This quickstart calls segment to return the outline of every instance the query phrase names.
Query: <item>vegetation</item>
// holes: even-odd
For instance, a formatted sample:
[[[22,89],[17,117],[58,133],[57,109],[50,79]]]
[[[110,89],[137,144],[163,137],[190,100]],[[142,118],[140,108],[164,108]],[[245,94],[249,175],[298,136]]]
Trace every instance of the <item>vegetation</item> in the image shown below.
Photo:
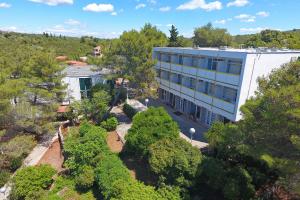
[[[17,199],[15,200],[24,199],[37,199],[41,197],[40,195],[42,195],[44,190],[48,189],[48,188],[51,184],[53,181],[52,177],[55,173],[55,170],[51,167],[47,165],[40,165],[42,166],[32,167],[27,167],[19,170],[13,178],[13,186],[11,194],[11,199]]]
[[[198,166],[201,161],[201,155],[199,152],[199,150],[186,141],[180,138],[175,138],[171,139],[167,137],[166,139],[162,139],[151,145],[149,149],[149,160],[150,166],[152,171],[159,175],[161,180],[164,180],[165,184],[173,185],[181,187],[188,187],[192,186],[192,182],[195,178]]]
[[[216,28],[213,27],[211,23],[199,28],[196,28],[194,31],[193,43],[195,46],[204,47],[215,47],[226,46],[230,46],[232,40],[232,36],[228,33],[226,29]]]
[[[204,168],[200,180],[219,180],[215,177],[224,178],[221,182],[229,182],[223,185],[207,181],[206,185],[216,191],[222,189],[223,195],[230,199],[237,197],[247,199],[254,196],[254,188],[262,188],[258,196],[271,196],[277,199],[279,194],[283,192],[278,186],[282,186],[291,192],[300,194],[299,189],[299,165],[299,145],[298,140],[300,131],[299,128],[300,117],[298,111],[300,106],[299,97],[299,78],[300,62],[295,62],[283,66],[282,68],[273,72],[270,76],[259,79],[259,89],[256,97],[248,101],[241,109],[245,118],[236,124],[227,124],[217,123],[213,125],[207,135],[208,140],[213,153],[213,159],[208,160],[211,166],[207,167],[208,171]],[[241,187],[243,180],[245,188]],[[207,161],[202,164],[206,165]]]
[[[137,154],[141,156],[145,156],[148,155],[150,145],[161,139],[166,138],[179,138],[179,130],[178,126],[168,114],[162,107],[158,108],[150,107],[145,111],[138,114],[134,116],[133,121],[132,127],[129,129],[128,133],[125,138],[126,140],[126,149],[130,152]]]
[[[7,142],[4,142],[0,144],[0,148],[1,152],[0,157],[0,187],[4,185],[8,180],[10,174],[12,173],[21,166],[24,158],[26,157],[36,144],[36,142],[33,136],[25,135],[20,135],[22,136],[17,136]]]
[[[116,130],[118,123],[118,121],[116,117],[111,117],[109,118],[105,121],[101,122],[101,127],[107,130],[108,131],[112,131]]]
[[[125,103],[123,107],[123,110],[124,112],[127,116],[128,117],[131,119],[133,119],[133,118],[137,113],[137,111],[130,105],[126,103]]]

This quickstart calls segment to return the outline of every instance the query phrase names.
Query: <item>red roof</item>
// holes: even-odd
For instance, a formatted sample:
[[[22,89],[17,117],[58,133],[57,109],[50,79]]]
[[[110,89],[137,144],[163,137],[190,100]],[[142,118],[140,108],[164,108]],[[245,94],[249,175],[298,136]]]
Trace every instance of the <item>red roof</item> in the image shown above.
[[[68,59],[68,57],[66,56],[57,56],[56,59],[58,61],[64,61]]]
[[[58,107],[57,112],[58,113],[64,113],[68,112],[68,106],[67,106],[62,105]]]
[[[65,62],[69,65],[78,66],[86,66],[87,64],[87,63],[79,61],[72,60],[70,61]]]

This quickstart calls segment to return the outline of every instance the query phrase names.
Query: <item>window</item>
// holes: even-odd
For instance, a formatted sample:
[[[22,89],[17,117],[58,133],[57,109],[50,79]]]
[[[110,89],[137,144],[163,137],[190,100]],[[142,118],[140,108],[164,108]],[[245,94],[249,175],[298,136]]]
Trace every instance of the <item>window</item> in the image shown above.
[[[160,70],[161,71],[160,69],[156,69],[156,77],[160,78],[160,72],[161,74]]]
[[[236,60],[229,60],[228,63],[227,71],[226,72],[228,73],[235,74],[239,75],[241,73],[242,61]]]
[[[237,90],[235,89],[230,88],[226,87],[224,87],[223,100],[228,101],[226,102],[236,103],[237,94]]]
[[[183,65],[183,56],[181,55],[179,55],[179,64],[182,65]]]
[[[198,60],[200,60],[196,57],[193,57],[192,60],[192,66],[197,67],[198,67]]]
[[[84,98],[90,98],[91,96],[91,91],[90,91],[92,86],[92,82],[91,78],[79,78],[80,88],[81,97]]]
[[[204,85],[204,93],[207,94],[208,94],[209,90],[209,82],[205,82]]]
[[[212,96],[215,96],[215,93],[216,85],[211,83],[209,85],[209,89],[208,94]]]
[[[212,58],[209,58],[208,61],[207,65],[207,69],[211,69],[212,62]]]

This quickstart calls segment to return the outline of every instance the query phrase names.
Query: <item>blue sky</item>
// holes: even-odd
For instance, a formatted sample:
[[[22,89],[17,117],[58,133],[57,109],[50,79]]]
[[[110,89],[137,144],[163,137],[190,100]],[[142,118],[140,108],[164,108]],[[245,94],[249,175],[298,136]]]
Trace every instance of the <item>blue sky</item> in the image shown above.
[[[188,37],[192,36],[194,28],[212,22],[214,26],[225,28],[232,34],[239,34],[254,33],[267,28],[282,30],[287,30],[295,28],[300,28],[300,14],[299,10],[300,4],[300,0],[0,0],[0,30],[4,30],[35,33],[50,32],[57,34],[74,36],[89,35],[100,37],[109,38],[118,37],[123,31],[133,29],[138,29],[148,22],[152,23],[167,34],[171,24],[175,25],[181,34]]]

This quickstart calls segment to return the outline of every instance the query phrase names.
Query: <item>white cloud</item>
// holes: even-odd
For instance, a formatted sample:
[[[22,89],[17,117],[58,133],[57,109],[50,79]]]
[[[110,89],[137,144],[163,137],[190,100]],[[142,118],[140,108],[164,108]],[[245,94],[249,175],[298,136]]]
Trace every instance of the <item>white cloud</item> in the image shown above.
[[[113,12],[114,10],[114,6],[111,4],[100,4],[93,3],[86,5],[83,9],[84,11],[99,12]]]
[[[46,4],[50,6],[56,6],[60,4],[72,4],[74,3],[73,0],[29,0],[29,1],[37,3],[41,3]]]
[[[241,14],[237,16],[235,16],[235,18],[240,20],[242,22],[255,22],[256,17],[252,15],[245,14]]]
[[[152,4],[156,4],[158,2],[155,0],[147,0],[147,2]]]
[[[259,11],[261,12],[257,12],[256,15],[262,17],[267,17],[271,14],[270,13],[263,11]]]
[[[249,0],[233,0],[235,1],[230,1],[232,2],[227,3],[227,7],[235,6],[236,7],[241,7],[245,6],[250,3]]]
[[[222,20],[216,20],[215,23],[218,24],[224,24],[222,25],[226,24],[227,21],[224,19],[220,19]]]
[[[113,16],[117,16],[117,12],[112,12],[111,15]]]
[[[257,27],[255,28],[241,28],[240,31],[242,33],[258,33],[269,28],[265,27]]]
[[[179,10],[188,10],[203,9],[207,11],[217,10],[221,10],[222,8],[222,3],[220,1],[216,1],[207,3],[206,2],[205,0],[192,0],[190,1],[178,6],[176,9]]]
[[[65,21],[65,24],[69,25],[76,26],[81,24],[80,21],[72,19],[69,19]]]
[[[146,6],[147,5],[142,3],[137,5],[136,5],[135,9],[145,8]]]
[[[174,24],[168,24],[165,26],[170,27]]]
[[[0,3],[0,8],[10,8],[12,6],[10,4],[3,2],[4,3]]]
[[[7,27],[0,27],[0,30],[4,31],[13,32],[17,31],[19,29],[17,27],[13,26],[9,26]]]
[[[166,12],[171,10],[171,7],[167,6],[165,7],[161,7],[158,9],[162,12]]]

